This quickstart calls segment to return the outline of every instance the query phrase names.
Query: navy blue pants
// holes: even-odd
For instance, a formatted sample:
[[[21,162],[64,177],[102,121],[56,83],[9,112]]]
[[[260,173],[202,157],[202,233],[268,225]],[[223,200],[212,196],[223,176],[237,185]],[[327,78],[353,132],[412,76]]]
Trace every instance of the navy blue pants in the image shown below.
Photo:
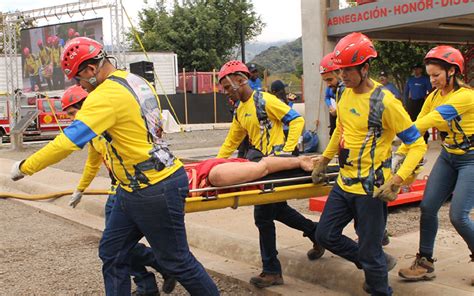
[[[254,214],[255,224],[259,231],[259,236],[260,250],[263,266],[263,272],[270,274],[281,274],[281,265],[277,257],[278,253],[276,247],[276,231],[274,221],[278,221],[292,228],[302,231],[304,236],[307,236],[309,239],[314,240],[314,234],[316,229],[317,223],[310,220],[305,217],[297,211],[289,206],[286,201],[277,203],[262,205],[256,205],[254,208]]]
[[[102,270],[105,284],[106,295],[130,295],[131,286],[130,277],[131,258],[130,253],[144,235],[150,244],[156,259],[163,272],[174,278],[176,278],[191,295],[220,295],[216,286],[203,267],[190,252],[187,240],[184,219],[184,209],[185,199],[188,193],[188,180],[185,172],[182,168],[164,180],[148,187],[134,192],[127,192],[121,188],[117,189],[116,200],[111,212],[99,246],[99,256],[103,262]]]
[[[359,269],[363,269],[365,274],[365,279],[371,290],[373,295],[392,295],[392,290],[388,283],[388,276],[386,260],[382,247],[382,239],[386,225],[387,213],[387,207],[385,202],[367,195],[359,195],[346,192],[341,189],[336,183],[329,195],[318,225],[316,233],[316,240],[324,247],[333,253],[342,257],[354,263]],[[357,242],[342,234],[343,228],[354,218],[356,232],[359,238]]]

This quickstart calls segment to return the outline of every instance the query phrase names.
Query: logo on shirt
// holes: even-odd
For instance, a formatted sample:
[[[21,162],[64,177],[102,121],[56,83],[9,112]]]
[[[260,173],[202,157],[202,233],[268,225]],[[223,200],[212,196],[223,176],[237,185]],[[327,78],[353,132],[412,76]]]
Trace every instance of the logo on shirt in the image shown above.
[[[249,117],[253,115],[249,113],[245,113],[244,116],[245,117]]]
[[[350,112],[351,113],[355,115],[360,116],[360,115],[355,108],[353,108],[349,110]]]

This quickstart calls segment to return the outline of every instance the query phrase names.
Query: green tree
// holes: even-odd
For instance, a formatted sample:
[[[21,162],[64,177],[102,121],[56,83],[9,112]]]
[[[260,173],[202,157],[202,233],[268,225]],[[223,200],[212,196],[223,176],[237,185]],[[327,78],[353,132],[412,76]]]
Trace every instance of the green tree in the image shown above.
[[[245,39],[249,40],[260,34],[264,24],[256,13],[250,0],[233,1],[229,0],[197,0],[175,1],[171,11],[167,10],[166,0],[158,0],[153,7],[143,9],[139,14],[138,34],[142,41],[146,51],[174,51],[178,56],[179,66],[190,70],[194,69],[207,71],[213,68],[219,68],[231,54],[233,49],[240,44],[240,29],[243,24]],[[128,37],[134,50],[140,50],[140,46],[132,32]]]
[[[378,73],[381,71],[388,71],[393,81],[400,90],[404,89],[407,79],[411,76],[413,64],[422,64],[425,55],[431,48],[435,46],[434,44],[423,44],[404,41],[375,41],[374,44],[378,54],[378,58],[373,61],[372,68],[372,75],[377,78]]]

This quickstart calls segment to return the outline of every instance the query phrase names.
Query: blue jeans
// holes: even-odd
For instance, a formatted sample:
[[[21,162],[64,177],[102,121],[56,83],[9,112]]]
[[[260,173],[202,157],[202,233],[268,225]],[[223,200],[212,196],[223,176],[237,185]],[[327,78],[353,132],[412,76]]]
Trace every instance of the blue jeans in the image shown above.
[[[360,269],[364,269],[365,279],[368,285],[371,289],[373,295],[392,295],[392,290],[388,283],[388,276],[386,260],[382,247],[382,239],[386,224],[387,214],[387,207],[385,202],[367,195],[359,195],[346,192],[341,189],[336,183],[329,195],[318,225],[316,233],[316,240],[324,247],[333,253],[342,257],[352,262]],[[357,242],[342,234],[343,229],[353,218],[355,222],[355,227],[359,240]]]
[[[137,243],[130,253],[130,266],[131,274],[135,283],[137,286],[137,292],[144,294],[148,293],[159,292],[158,287],[156,283],[156,279],[153,273],[148,271],[145,266],[150,266],[152,267],[163,275],[163,273],[154,256],[152,249],[140,243]],[[107,226],[116,198],[115,194],[110,194],[105,205],[105,223]]]
[[[184,209],[185,199],[188,193],[188,180],[183,167],[176,172],[164,180],[148,187],[134,192],[128,192],[119,187],[117,191],[115,204],[110,215],[100,243],[99,256],[103,262],[103,273],[106,291],[106,295],[130,295],[130,258],[129,253],[136,245],[144,235],[150,244],[158,264],[166,274],[177,279],[191,295],[220,295],[216,286],[203,267],[195,258],[190,251],[188,246],[184,221]]]
[[[453,194],[449,213],[450,221],[467,244],[472,254],[474,254],[474,224],[469,215],[474,206],[474,150],[462,155],[449,154],[443,148],[430,174],[424,193],[423,199],[420,205],[421,210],[420,229],[420,243],[419,250],[420,254],[430,257],[433,255],[434,243],[438,228],[438,212],[443,203]]]
[[[276,247],[276,233],[274,221],[278,221],[292,228],[302,231],[304,236],[306,236],[312,240],[314,239],[314,234],[317,224],[305,217],[287,204],[287,202],[276,203],[263,205],[256,205],[254,208],[254,214],[255,224],[259,231],[259,236],[260,250],[263,266],[263,272],[270,274],[281,274],[281,265],[277,257],[278,253]]]

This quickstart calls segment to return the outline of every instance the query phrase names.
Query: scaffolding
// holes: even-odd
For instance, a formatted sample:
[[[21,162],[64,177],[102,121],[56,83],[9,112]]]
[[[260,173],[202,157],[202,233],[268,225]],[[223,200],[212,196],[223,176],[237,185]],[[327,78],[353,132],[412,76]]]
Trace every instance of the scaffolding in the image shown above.
[[[55,18],[59,21],[62,16],[68,15],[71,18],[78,13],[85,17],[86,13],[91,11],[95,13],[99,10],[109,10],[111,22],[111,43],[112,48],[111,53],[117,58],[117,67],[124,68],[126,65],[126,61],[124,35],[123,8],[121,0],[112,0],[107,2],[100,0],[82,0],[76,2],[30,10],[10,12],[3,14],[3,46],[5,61],[7,93],[10,98],[10,130],[13,129],[20,119],[20,114],[18,98],[15,94],[16,90],[20,88],[20,83],[18,77],[19,72],[17,60],[17,41],[20,24],[29,21],[46,20]],[[19,134],[20,139],[15,139],[11,138],[11,145],[13,150],[21,149],[22,142]],[[9,135],[12,137],[17,137],[17,135]]]

